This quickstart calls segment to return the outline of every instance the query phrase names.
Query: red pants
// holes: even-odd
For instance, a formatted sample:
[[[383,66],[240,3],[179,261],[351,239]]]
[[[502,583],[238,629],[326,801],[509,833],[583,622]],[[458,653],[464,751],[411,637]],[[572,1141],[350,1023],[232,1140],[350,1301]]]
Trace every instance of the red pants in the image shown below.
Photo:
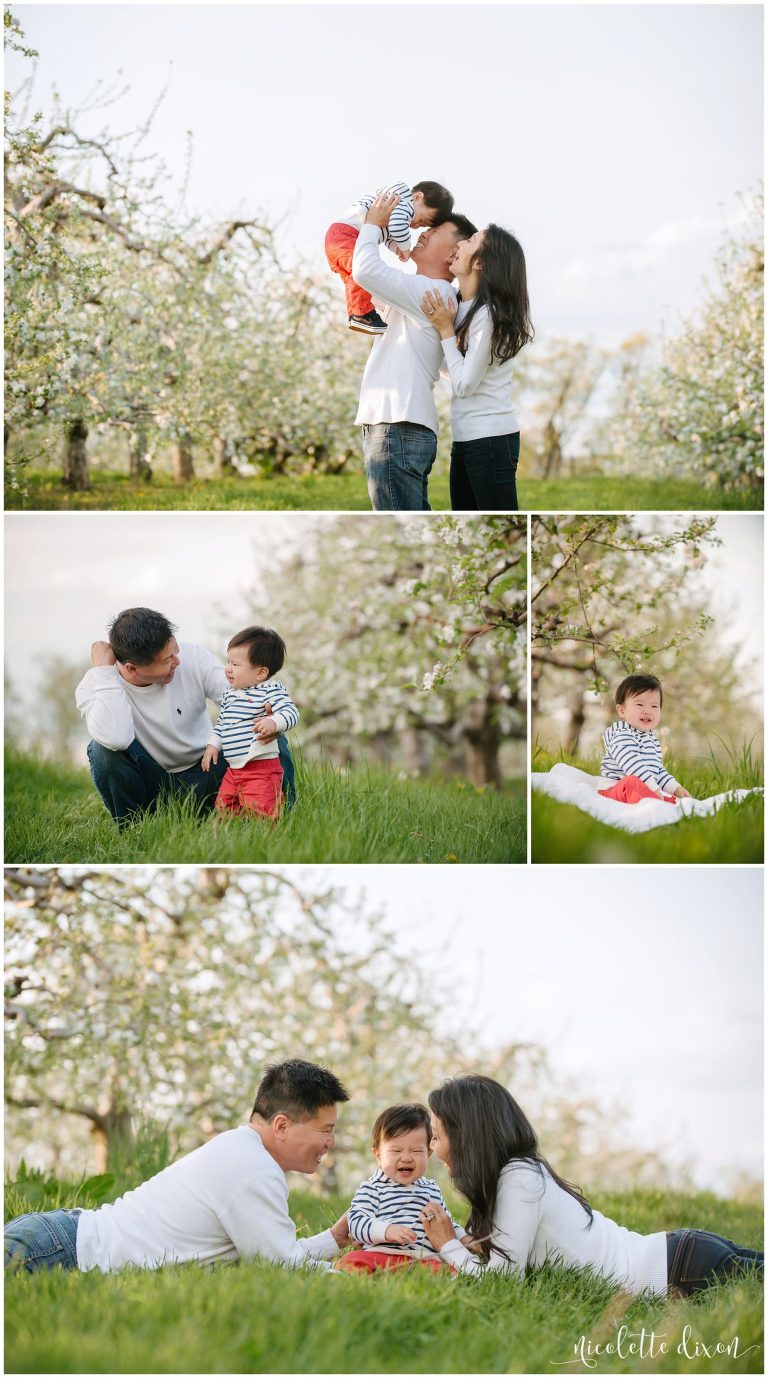
[[[359,286],[351,276],[353,254],[359,231],[353,226],[342,223],[335,223],[330,226],[325,238],[325,252],[330,267],[344,282],[348,315],[365,315],[374,309],[373,300],[369,293]]]
[[[608,789],[597,791],[601,796],[629,804],[633,804],[647,798],[659,800],[659,796],[646,785],[639,777],[628,775]],[[675,804],[678,800],[673,796],[663,795],[663,801]]]
[[[392,1254],[380,1251],[358,1249],[347,1254],[335,1265],[336,1269],[354,1271],[360,1270],[372,1273],[381,1270],[395,1269],[405,1267],[412,1267],[417,1264],[436,1272],[441,1272],[446,1266],[451,1273],[457,1271],[449,1265],[443,1264],[439,1258],[411,1258],[404,1255]]]
[[[223,778],[215,803],[217,811],[233,813],[247,812],[256,813],[269,817],[276,817],[280,810],[283,770],[278,758],[249,760],[242,768],[228,767]]]

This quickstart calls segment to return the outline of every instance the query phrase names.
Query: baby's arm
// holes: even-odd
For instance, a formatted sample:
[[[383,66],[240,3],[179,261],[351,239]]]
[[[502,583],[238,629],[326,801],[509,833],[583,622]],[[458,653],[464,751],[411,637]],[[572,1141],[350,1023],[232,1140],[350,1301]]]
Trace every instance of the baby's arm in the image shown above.
[[[388,1243],[407,1245],[417,1242],[417,1234],[410,1227],[393,1224],[377,1215],[379,1200],[375,1185],[370,1182],[364,1182],[355,1195],[348,1211],[348,1222],[349,1236],[358,1242],[369,1245]]]
[[[211,764],[217,763],[223,742],[220,730],[227,708],[229,689],[225,689],[216,726],[212,727],[210,737],[201,761],[201,769],[205,772],[209,771]]]

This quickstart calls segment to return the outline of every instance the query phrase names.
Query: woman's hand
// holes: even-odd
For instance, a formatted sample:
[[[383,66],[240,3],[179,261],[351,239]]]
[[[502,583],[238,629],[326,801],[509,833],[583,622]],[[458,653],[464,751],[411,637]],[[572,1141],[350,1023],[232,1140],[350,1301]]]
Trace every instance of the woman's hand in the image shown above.
[[[365,215],[364,223],[377,225],[382,230],[386,229],[391,215],[401,197],[396,193],[380,193],[375,199]]]
[[[443,339],[449,338],[454,335],[454,321],[458,309],[450,303],[443,301],[439,291],[430,288],[424,295],[422,302],[422,310]]]
[[[449,1214],[436,1202],[430,1202],[421,1210],[421,1218],[427,1238],[432,1246],[439,1251],[443,1245],[456,1237],[454,1226]]]

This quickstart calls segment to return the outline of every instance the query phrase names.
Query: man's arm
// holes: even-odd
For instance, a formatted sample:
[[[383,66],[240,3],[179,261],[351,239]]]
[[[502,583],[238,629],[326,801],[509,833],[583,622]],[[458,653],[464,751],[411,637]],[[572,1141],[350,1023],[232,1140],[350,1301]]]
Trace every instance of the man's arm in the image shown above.
[[[109,750],[125,750],[135,738],[135,730],[132,709],[111,648],[107,642],[95,641],[91,648],[92,668],[88,670],[75,691],[76,706],[84,719],[91,738]]]
[[[225,692],[228,686],[224,669],[221,663],[212,653],[202,646],[196,646],[195,650],[201,679],[206,698],[220,705]]]
[[[318,1260],[335,1258],[339,1252],[339,1247],[330,1229],[308,1238],[298,1239],[295,1226],[288,1212],[287,1188],[273,1178],[260,1174],[243,1187],[221,1212],[222,1223],[242,1258],[258,1258],[288,1266],[300,1266],[306,1263],[322,1267]]]
[[[432,329],[421,309],[421,302],[426,289],[434,284],[432,280],[420,275],[412,275],[384,263],[378,251],[382,233],[376,225],[363,224],[355,246],[352,267],[352,276],[357,283],[371,293],[374,298],[401,310],[423,328]],[[452,288],[445,282],[446,295],[452,298],[455,311],[456,301]]]

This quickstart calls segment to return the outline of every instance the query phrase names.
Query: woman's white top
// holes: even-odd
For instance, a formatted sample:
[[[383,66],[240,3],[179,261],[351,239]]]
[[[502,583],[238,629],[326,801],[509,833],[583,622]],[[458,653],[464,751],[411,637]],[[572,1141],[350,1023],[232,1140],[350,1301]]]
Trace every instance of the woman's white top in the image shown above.
[[[452,388],[451,422],[453,439],[458,442],[515,433],[521,429],[511,401],[513,358],[503,363],[491,359],[492,318],[487,306],[481,306],[470,324],[466,353],[462,355],[454,337],[441,341]],[[473,303],[469,301],[460,304],[455,323],[457,330]]]
[[[522,1159],[508,1163],[500,1175],[489,1266],[493,1269],[507,1269],[522,1277],[527,1263],[537,1267],[547,1262],[590,1269],[596,1274],[620,1284],[634,1294],[647,1289],[660,1295],[667,1291],[667,1232],[644,1235],[628,1230],[594,1209],[592,1223],[582,1205],[554,1181],[547,1169]],[[456,1239],[442,1246],[441,1257],[462,1273],[481,1272],[483,1265]],[[494,1250],[495,1244],[504,1249],[512,1261]]]

